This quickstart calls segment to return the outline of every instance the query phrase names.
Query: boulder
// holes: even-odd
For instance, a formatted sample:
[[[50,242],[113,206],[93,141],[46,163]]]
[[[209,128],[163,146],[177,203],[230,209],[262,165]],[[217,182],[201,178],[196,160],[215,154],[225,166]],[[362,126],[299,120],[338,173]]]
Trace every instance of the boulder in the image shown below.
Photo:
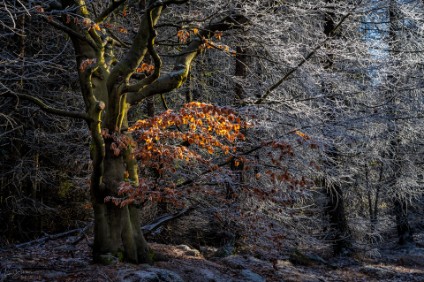
[[[176,273],[169,270],[158,268],[153,267],[149,267],[149,268],[141,270],[122,270],[118,272],[119,281],[124,282],[184,282],[182,278]]]

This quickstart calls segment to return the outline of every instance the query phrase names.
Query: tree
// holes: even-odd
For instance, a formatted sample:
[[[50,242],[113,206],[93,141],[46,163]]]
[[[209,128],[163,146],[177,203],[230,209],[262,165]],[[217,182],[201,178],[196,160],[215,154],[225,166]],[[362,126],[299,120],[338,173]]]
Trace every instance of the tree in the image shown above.
[[[144,10],[132,2],[120,1],[112,1],[105,7],[101,2],[90,6],[84,1],[71,1],[65,0],[48,2],[41,5],[31,7],[30,2],[26,10],[32,16],[44,19],[57,29],[66,33],[71,39],[74,49],[78,74],[85,111],[75,112],[53,107],[36,96],[7,90],[3,95],[31,101],[50,114],[85,120],[89,128],[92,141],[90,148],[93,170],[90,181],[91,199],[95,216],[93,256],[95,261],[101,261],[104,255],[123,256],[126,260],[134,262],[149,261],[148,247],[141,231],[139,217],[136,207],[132,203],[121,208],[109,202],[105,203],[105,197],[116,196],[121,183],[127,176],[135,187],[139,185],[137,165],[132,146],[132,138],[128,131],[128,112],[130,108],[153,96],[166,93],[180,87],[188,77],[191,64],[197,56],[212,44],[210,39],[216,32],[238,27],[245,22],[244,18],[233,14],[229,14],[213,21],[208,26],[194,27],[188,30],[182,29],[178,32],[179,41],[187,46],[176,55],[174,69],[162,74],[164,67],[155,44],[157,33],[157,24],[162,14],[171,9],[171,5],[188,2],[176,0],[165,1],[153,0],[147,2]],[[133,38],[120,39],[114,32],[127,33],[127,30],[109,19],[127,15],[127,9],[134,9],[134,18],[141,16]],[[145,63],[149,55],[153,64]],[[130,43],[124,42],[131,39]]]
[[[346,217],[344,193],[340,182],[339,181],[332,183],[327,179],[322,179],[324,192],[328,199],[325,208],[325,214],[328,216],[330,224],[330,235],[332,239],[334,247],[334,253],[339,254],[350,249],[352,245],[352,235]],[[334,144],[329,144],[325,152],[327,158],[324,162],[324,166],[327,171],[327,178],[338,169],[337,166],[340,161],[340,154],[337,148]],[[328,12],[325,14],[324,33],[327,38],[334,36],[335,25],[334,18],[334,1],[327,1],[330,7]],[[331,105],[337,103],[337,97],[331,96],[332,91],[331,86],[331,82],[323,81],[322,86],[324,95],[329,95],[328,103]],[[330,46],[328,46],[329,53],[327,53],[327,59],[325,63],[324,69],[331,69],[334,63],[332,51]],[[327,122],[331,124],[335,122],[336,110],[329,110],[325,114],[327,117]],[[323,131],[326,136],[331,130],[332,129]]]

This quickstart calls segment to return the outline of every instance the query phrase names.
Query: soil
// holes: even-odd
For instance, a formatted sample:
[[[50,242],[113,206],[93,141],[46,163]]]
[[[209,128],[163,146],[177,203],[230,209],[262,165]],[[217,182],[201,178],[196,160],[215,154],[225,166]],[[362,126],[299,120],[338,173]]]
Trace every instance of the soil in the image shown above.
[[[271,261],[262,260],[249,255],[233,255],[221,258],[206,255],[206,248],[200,251],[185,245],[170,245],[151,243],[151,247],[157,255],[157,262],[153,265],[136,265],[116,261],[110,265],[96,265],[91,262],[90,235],[76,234],[79,236],[49,237],[50,239],[35,241],[30,244],[9,246],[0,250],[0,281],[169,281],[219,282],[234,281],[395,281],[424,281],[424,236],[416,236],[417,244],[400,248],[394,244],[386,244],[385,248],[375,249],[370,249],[366,252],[359,252],[348,257],[330,257],[325,260],[310,253],[305,253],[306,260],[300,260],[286,255],[278,259]]]

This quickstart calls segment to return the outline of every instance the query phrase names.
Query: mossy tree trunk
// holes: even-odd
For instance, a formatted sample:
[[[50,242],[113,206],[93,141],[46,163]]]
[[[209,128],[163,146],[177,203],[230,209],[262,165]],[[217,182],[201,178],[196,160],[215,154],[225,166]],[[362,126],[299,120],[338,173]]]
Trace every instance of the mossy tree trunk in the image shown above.
[[[131,147],[129,151],[119,156],[115,156],[110,150],[106,150],[105,157],[103,161],[103,178],[100,187],[91,186],[93,207],[95,216],[95,236],[93,250],[93,256],[95,261],[104,262],[106,258],[102,255],[110,254],[119,258],[123,258],[128,261],[137,263],[142,262],[149,262],[150,258],[147,243],[142,234],[138,210],[132,205],[121,207],[109,202],[105,203],[104,199],[108,196],[116,196],[118,187],[124,180],[124,175],[128,173],[132,183],[136,185],[138,183],[137,166],[132,154]],[[105,140],[106,147],[111,145],[111,140]]]
[[[138,210],[132,204],[121,207],[111,202],[105,202],[105,197],[118,197],[119,187],[127,176],[134,186],[138,185],[137,163],[136,163],[131,145],[117,152],[113,148],[120,146],[119,141],[120,136],[126,135],[127,126],[127,115],[130,104],[126,101],[127,95],[123,90],[129,83],[130,78],[140,64],[148,50],[153,45],[154,37],[151,33],[153,26],[159,17],[162,7],[158,5],[149,9],[146,13],[131,50],[126,56],[123,61],[112,67],[111,62],[115,59],[109,45],[111,42],[104,41],[94,30],[85,33],[83,38],[75,34],[71,34],[75,50],[82,93],[86,106],[86,111],[89,117],[88,124],[92,136],[91,155],[93,166],[93,170],[90,187],[95,220],[94,234],[93,257],[96,262],[109,263],[110,256],[136,263],[149,261],[148,247],[145,239],[142,234]],[[77,1],[80,6],[79,13],[86,18],[90,16],[82,1]],[[77,25],[70,26],[77,32],[81,32]],[[144,97],[140,99],[135,99],[134,104],[140,102]],[[155,81],[157,74],[150,80]],[[133,87],[137,91],[141,89]]]

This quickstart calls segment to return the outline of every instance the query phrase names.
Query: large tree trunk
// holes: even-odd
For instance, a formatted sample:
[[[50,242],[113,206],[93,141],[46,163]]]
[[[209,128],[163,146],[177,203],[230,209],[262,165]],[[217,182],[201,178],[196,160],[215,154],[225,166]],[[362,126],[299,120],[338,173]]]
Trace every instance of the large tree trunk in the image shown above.
[[[108,127],[110,135],[123,135],[127,128],[127,108],[123,107],[117,114],[109,110],[115,101],[109,101],[110,93],[106,84],[109,72],[99,67],[95,72],[79,71],[79,75],[82,93],[86,104],[87,112],[92,120],[88,123],[92,138],[91,153],[93,168],[90,187],[95,220],[93,254],[94,261],[107,264],[118,258],[118,259],[137,263],[150,261],[148,246],[143,236],[137,208],[132,205],[121,207],[111,202],[104,202],[107,196],[116,197],[120,186],[127,174],[134,185],[138,185],[137,164],[134,158],[131,146],[115,155],[111,147],[112,143],[117,141],[110,136],[105,136],[101,130]],[[86,43],[74,38],[74,44],[78,67],[87,59],[97,58],[97,53]],[[115,127],[117,120],[121,120],[121,127]]]
[[[95,262],[106,263],[110,263],[110,256],[135,263],[146,262],[150,262],[149,249],[141,231],[138,210],[131,205],[120,208],[112,203],[104,203],[98,202],[94,204],[95,222],[95,236],[93,250],[93,258]]]
[[[136,263],[149,260],[147,244],[141,232],[137,210],[132,206],[118,207],[112,203],[104,203],[106,197],[117,197],[120,186],[127,176],[135,188],[138,186],[137,165],[133,155],[131,145],[121,139],[128,129],[127,118],[129,108],[152,96],[167,93],[181,86],[187,78],[191,63],[202,50],[202,40],[197,39],[192,41],[176,60],[174,69],[165,75],[160,73],[162,62],[154,47],[156,34],[154,27],[158,21],[165,1],[148,1],[137,32],[127,53],[117,64],[113,51],[114,40],[110,37],[107,41],[90,18],[90,13],[84,1],[62,0],[62,7],[69,7],[78,2],[78,14],[85,19],[82,26],[78,21],[74,22],[63,16],[62,19],[66,26],[56,25],[68,32],[73,42],[82,94],[86,108],[86,115],[82,115],[88,124],[92,139],[91,154],[93,169],[91,180],[91,192],[95,218],[95,234],[93,254],[96,261],[102,261],[103,255],[117,256]],[[214,31],[228,29],[247,21],[242,17],[231,16],[209,26],[200,32],[201,37],[212,37]],[[135,83],[131,83],[131,78],[145,58],[148,52],[152,58],[155,66],[153,73]],[[109,12],[109,8],[93,21],[100,23]],[[112,1],[110,9],[114,9],[126,1]],[[141,1],[139,5],[143,6],[146,1]]]
[[[136,263],[145,262],[150,262],[151,257],[149,254],[147,243],[142,233],[139,215],[139,210],[132,204],[122,207],[116,205],[110,202],[105,203],[104,199],[108,196],[116,196],[119,187],[124,178],[124,174],[129,174],[130,179],[136,183],[138,182],[136,162],[132,156],[132,152],[130,148],[128,152],[115,157],[110,150],[106,150],[106,155],[103,163],[104,169],[102,186],[98,189],[92,186],[92,197],[95,219],[93,255],[94,261],[102,263],[108,263],[110,256]],[[106,147],[110,146],[110,140],[106,140]]]

